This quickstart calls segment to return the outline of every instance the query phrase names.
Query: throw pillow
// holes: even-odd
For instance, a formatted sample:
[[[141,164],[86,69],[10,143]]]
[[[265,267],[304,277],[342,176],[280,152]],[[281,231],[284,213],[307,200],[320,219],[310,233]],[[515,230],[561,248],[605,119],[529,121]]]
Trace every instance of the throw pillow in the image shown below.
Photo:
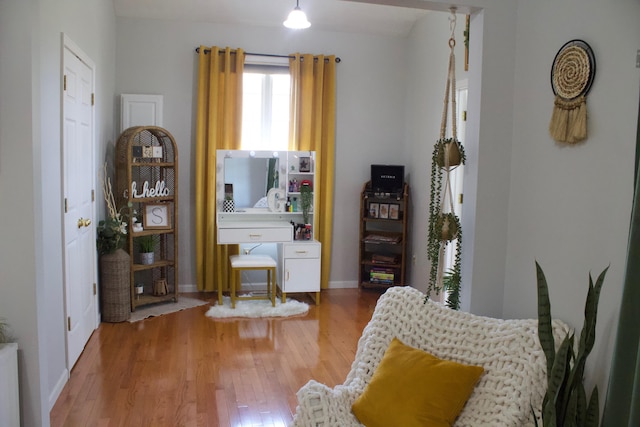
[[[467,401],[484,370],[482,367],[466,365],[455,362],[440,359],[422,350],[411,347],[394,338],[383,357],[362,395],[358,397],[352,406],[352,411],[359,421],[367,427],[448,427],[452,425]]]

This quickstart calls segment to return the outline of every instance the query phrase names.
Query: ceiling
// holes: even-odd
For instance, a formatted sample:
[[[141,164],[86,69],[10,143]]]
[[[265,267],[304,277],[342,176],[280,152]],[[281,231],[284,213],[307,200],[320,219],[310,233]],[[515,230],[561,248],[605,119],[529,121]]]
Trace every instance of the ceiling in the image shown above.
[[[297,0],[114,0],[116,16],[121,17],[180,20],[185,21],[251,25],[283,28],[282,23],[288,14],[295,6]],[[406,7],[393,6],[379,3],[394,3],[389,0],[305,0],[299,0],[301,9],[307,14],[309,20],[312,24],[311,29],[329,31],[396,36],[405,37],[409,32],[415,22],[429,12],[424,8],[427,3],[423,1],[395,2],[410,5]],[[416,4],[421,8],[410,7]]]

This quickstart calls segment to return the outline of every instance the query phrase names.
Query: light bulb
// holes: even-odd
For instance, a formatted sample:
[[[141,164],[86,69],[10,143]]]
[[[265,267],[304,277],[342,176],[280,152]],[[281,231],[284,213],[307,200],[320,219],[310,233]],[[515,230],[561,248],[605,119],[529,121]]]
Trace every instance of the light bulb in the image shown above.
[[[289,13],[287,20],[283,22],[283,25],[288,28],[295,29],[302,29],[309,28],[311,24],[308,20],[304,12],[297,6]]]

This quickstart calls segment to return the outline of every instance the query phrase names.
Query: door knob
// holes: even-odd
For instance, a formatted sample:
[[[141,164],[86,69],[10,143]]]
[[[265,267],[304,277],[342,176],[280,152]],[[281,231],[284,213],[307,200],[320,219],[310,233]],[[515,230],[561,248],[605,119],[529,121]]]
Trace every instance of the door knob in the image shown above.
[[[80,228],[84,226],[85,227],[87,227],[91,224],[91,220],[89,219],[80,218],[77,223],[77,227]]]

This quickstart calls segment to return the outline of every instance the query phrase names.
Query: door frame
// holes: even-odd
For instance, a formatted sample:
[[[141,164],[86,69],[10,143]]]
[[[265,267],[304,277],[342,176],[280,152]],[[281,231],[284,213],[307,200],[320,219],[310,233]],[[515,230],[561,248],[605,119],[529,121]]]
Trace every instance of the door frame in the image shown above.
[[[91,91],[95,95],[95,84],[96,66],[92,59],[70,38],[66,34],[62,33],[60,69],[60,127],[61,173],[60,178],[64,197],[67,193],[65,182],[64,121],[65,117],[64,102],[64,70],[65,66],[64,55],[66,49],[73,53],[78,59],[89,67],[91,71],[92,81]],[[62,237],[62,252],[63,288],[64,317],[65,345],[65,357],[68,376],[73,366],[69,362],[69,344],[67,322],[66,318],[69,314],[67,285],[68,281],[68,274],[66,266],[67,255],[66,250],[66,238]],[[92,123],[90,136],[91,142],[91,187],[93,191],[93,202],[91,206],[91,212],[94,230],[96,225],[96,199],[97,195],[96,186],[96,153],[95,106],[91,110],[91,119]],[[94,295],[94,312],[92,330],[96,330],[100,322],[100,312],[97,269],[98,263],[97,249],[92,260],[92,277],[96,287]],[[63,210],[62,221],[62,232],[65,237],[65,214]]]

